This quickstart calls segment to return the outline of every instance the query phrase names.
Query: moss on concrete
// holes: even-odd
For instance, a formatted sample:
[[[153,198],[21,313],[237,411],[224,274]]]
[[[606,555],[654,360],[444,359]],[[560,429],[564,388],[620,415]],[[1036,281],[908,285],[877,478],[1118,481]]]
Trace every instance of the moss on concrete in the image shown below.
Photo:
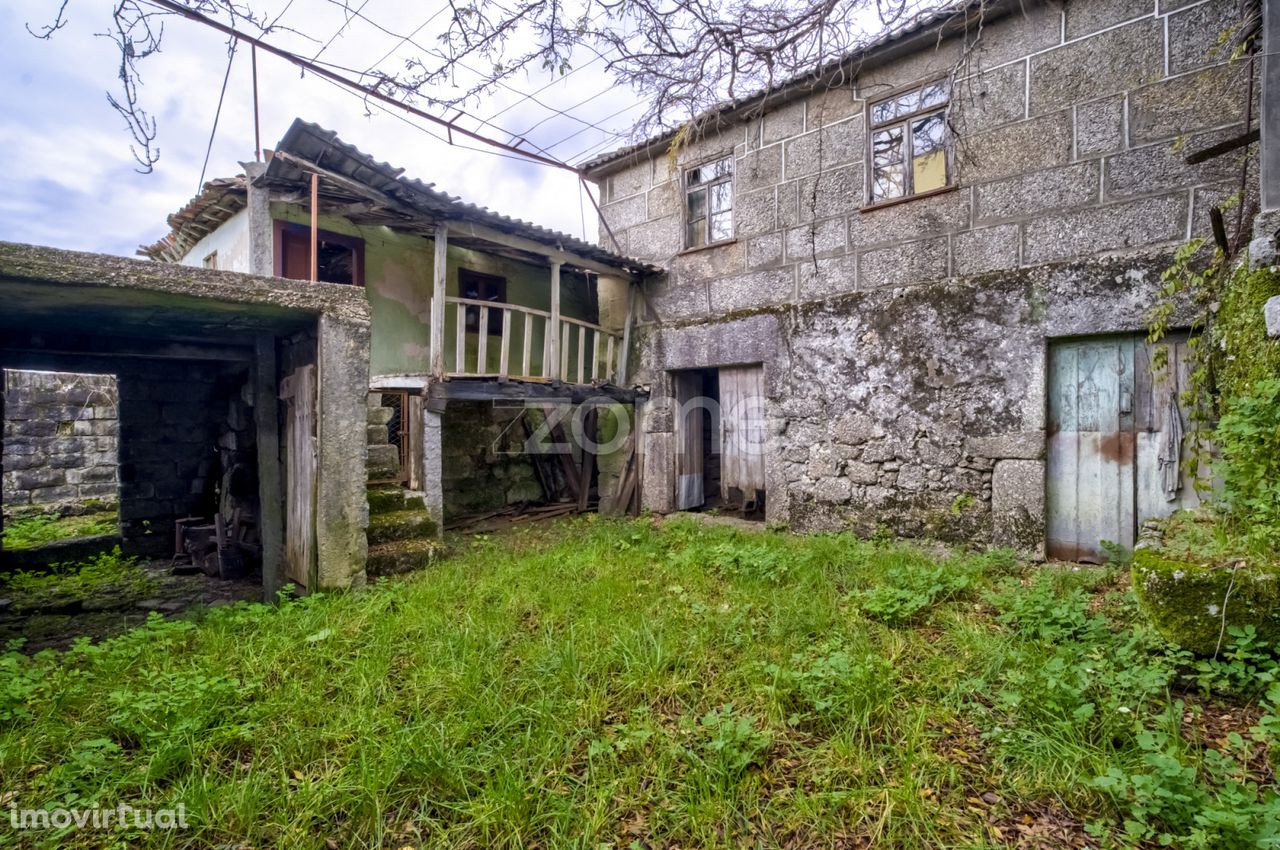
[[[439,531],[435,522],[426,511],[403,510],[390,513],[378,514],[371,517],[367,533],[370,546],[392,542],[435,537]]]
[[[1280,563],[1236,561],[1223,566],[1173,559],[1153,548],[1141,548],[1135,552],[1132,570],[1133,587],[1142,608],[1153,625],[1166,640],[1199,654],[1212,655],[1227,627],[1253,625],[1262,639],[1272,643],[1280,642]]]

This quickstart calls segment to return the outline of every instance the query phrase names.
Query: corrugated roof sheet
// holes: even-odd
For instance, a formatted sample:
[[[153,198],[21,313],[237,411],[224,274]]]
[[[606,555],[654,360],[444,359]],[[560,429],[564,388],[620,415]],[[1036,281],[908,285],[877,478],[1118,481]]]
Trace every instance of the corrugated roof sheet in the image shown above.
[[[946,24],[953,16],[961,15],[982,4],[982,0],[961,0],[942,4],[936,10],[901,27],[887,30],[869,43],[855,50],[757,92],[720,103],[700,114],[694,121],[703,122],[760,103],[769,97],[787,89],[801,86],[807,82],[816,83],[842,66],[890,46],[896,42],[926,30]],[[674,128],[654,135],[642,141],[593,157],[578,164],[578,168],[588,172],[626,157],[673,138],[680,128]]]

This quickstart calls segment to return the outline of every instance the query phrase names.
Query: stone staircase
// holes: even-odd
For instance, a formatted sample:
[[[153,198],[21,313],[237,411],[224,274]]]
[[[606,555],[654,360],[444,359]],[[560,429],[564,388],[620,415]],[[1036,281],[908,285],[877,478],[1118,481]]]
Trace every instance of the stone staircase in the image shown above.
[[[367,574],[371,578],[399,574],[429,566],[441,556],[443,549],[438,525],[427,511],[423,495],[407,489],[399,483],[379,484],[370,483],[367,488],[370,517],[367,534],[368,544]],[[388,424],[395,413],[391,408],[381,406],[381,395],[375,392],[369,395],[367,438],[368,442],[368,478],[372,481],[398,478],[401,473],[399,447],[389,442]]]

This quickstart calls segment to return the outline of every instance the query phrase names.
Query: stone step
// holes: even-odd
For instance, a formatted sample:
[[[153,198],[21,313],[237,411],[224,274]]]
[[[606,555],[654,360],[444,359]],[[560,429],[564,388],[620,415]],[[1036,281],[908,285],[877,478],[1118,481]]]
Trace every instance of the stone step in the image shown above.
[[[370,485],[367,491],[369,507],[371,516],[407,510],[416,511],[426,511],[425,495],[420,492],[408,490],[398,484]]]
[[[400,460],[399,447],[390,445],[370,445],[368,449],[368,459],[367,476],[369,480],[377,480],[397,478],[400,474]]]
[[[394,409],[386,407],[372,407],[368,408],[367,424],[372,425],[387,425],[391,420],[394,414]]]
[[[367,535],[369,546],[386,543],[436,537],[438,532],[437,524],[425,510],[402,510],[371,515]]]
[[[367,426],[367,444],[372,446],[389,444],[390,439],[389,434],[389,428],[385,425],[379,425],[371,424]]]
[[[438,561],[444,554],[444,544],[436,540],[415,539],[406,541],[391,542],[370,546],[366,568],[369,578],[401,574],[430,566]]]

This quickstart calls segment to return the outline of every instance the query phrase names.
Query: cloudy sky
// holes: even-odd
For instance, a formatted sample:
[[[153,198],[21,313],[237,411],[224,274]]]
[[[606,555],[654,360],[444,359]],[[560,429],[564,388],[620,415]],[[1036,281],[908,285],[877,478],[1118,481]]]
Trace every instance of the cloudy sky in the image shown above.
[[[109,4],[98,0],[70,0],[67,25],[46,42],[30,36],[23,25],[36,29],[53,18],[59,0],[28,0],[0,5],[0,159],[6,166],[0,199],[0,239],[125,255],[167,233],[165,218],[195,194],[228,59],[225,40],[217,33],[176,17],[167,22],[162,53],[143,62],[142,104],[158,118],[160,159],[152,174],[137,174],[123,120],[107,103],[106,92],[115,92],[119,57],[113,42],[94,35],[110,25]],[[596,219],[573,174],[452,146],[345,92],[274,57],[258,53],[262,144],[271,148],[296,116],[321,124],[363,150],[468,201],[593,240]],[[620,145],[641,106],[629,92],[612,89],[598,59],[585,54],[564,80],[534,73],[468,109],[503,129],[525,136],[563,158]],[[354,20],[322,53],[324,60],[363,70],[394,49],[382,67],[394,67],[415,49],[378,28],[406,35],[440,11],[445,0],[366,0],[362,13],[373,21]],[[252,90],[248,49],[236,53],[205,179],[239,173],[237,162],[253,158]],[[314,55],[344,22],[336,0],[293,0],[280,22],[319,38],[319,42],[283,32],[268,39],[301,54]],[[441,13],[413,39],[429,45],[445,16]],[[533,92],[542,103],[568,112],[582,121],[561,117],[523,96]],[[288,0],[254,2],[254,9],[283,10]],[[585,126],[585,120],[625,135],[612,137]]]

